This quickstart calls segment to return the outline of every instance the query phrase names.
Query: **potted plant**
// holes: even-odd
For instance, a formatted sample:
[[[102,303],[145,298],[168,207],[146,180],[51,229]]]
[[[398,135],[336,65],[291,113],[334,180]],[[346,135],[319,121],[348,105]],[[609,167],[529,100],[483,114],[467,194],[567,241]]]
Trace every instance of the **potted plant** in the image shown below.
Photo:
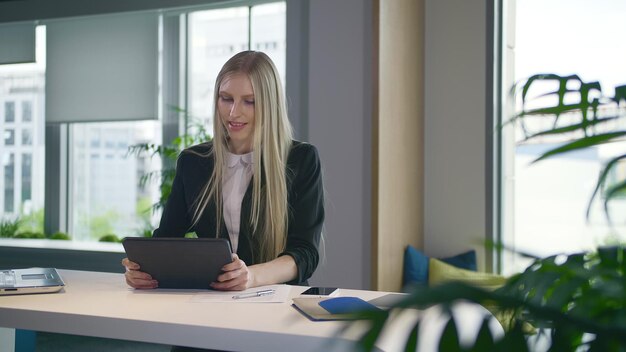
[[[153,212],[163,208],[172,190],[172,186],[176,171],[176,162],[178,157],[183,150],[192,145],[210,141],[212,139],[205,128],[201,123],[195,122],[191,116],[183,109],[176,107],[170,107],[176,112],[183,113],[185,117],[185,121],[189,121],[189,128],[187,133],[175,138],[168,144],[161,145],[150,143],[145,143],[133,145],[129,147],[128,154],[137,156],[146,155],[152,157],[157,156],[161,157],[163,164],[162,170],[149,172],[143,175],[140,180],[141,186],[158,179],[160,183],[160,195],[159,199],[152,207]]]
[[[502,312],[508,312],[512,320],[502,339],[494,339],[486,323],[481,326],[473,344],[462,346],[458,338],[455,320],[450,317],[440,339],[440,351],[496,351],[500,350],[527,351],[535,347],[524,334],[523,325],[529,323],[536,327],[538,336],[545,335],[549,351],[626,351],[626,246],[619,244],[613,247],[599,248],[595,251],[538,258],[523,272],[510,277],[503,286],[491,292],[459,282],[451,282],[435,287],[418,287],[408,296],[389,310],[365,313],[363,317],[372,321],[371,327],[358,343],[361,350],[371,350],[394,309],[423,308],[438,304],[445,308],[462,299],[482,304],[488,302]],[[563,76],[552,74],[540,74],[532,77],[512,89],[520,103],[520,110],[509,122],[519,124],[525,134],[523,142],[549,136],[565,136],[566,142],[542,154],[535,162],[568,152],[623,141],[626,134],[626,128],[620,128],[618,123],[626,120],[626,85],[616,87],[614,96],[604,95],[598,82],[584,82],[577,75]],[[620,162],[626,161],[626,150],[624,153],[612,158],[603,166],[590,199],[587,216],[594,198],[602,196],[607,221],[611,222],[609,214],[610,202],[626,191],[626,175],[614,173]],[[415,351],[419,336],[419,320],[406,337],[406,351]],[[550,119],[550,127],[532,134],[527,127],[528,119]],[[556,90],[537,95],[528,94],[536,87],[546,87],[546,82],[556,86]],[[573,94],[577,99],[570,99]]]
[[[20,220],[21,219],[18,218],[14,219],[6,219],[0,220],[0,238],[13,238],[17,233],[20,226]]]

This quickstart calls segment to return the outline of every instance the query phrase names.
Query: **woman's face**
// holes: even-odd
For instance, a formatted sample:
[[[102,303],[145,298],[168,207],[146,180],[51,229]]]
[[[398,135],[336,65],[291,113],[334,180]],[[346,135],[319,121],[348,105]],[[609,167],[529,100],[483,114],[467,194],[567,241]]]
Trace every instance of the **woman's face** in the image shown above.
[[[255,116],[255,100],[253,88],[249,78],[246,74],[237,73],[225,77],[219,87],[218,104],[218,111],[222,122],[228,132],[231,152],[238,154],[244,154],[252,151]]]

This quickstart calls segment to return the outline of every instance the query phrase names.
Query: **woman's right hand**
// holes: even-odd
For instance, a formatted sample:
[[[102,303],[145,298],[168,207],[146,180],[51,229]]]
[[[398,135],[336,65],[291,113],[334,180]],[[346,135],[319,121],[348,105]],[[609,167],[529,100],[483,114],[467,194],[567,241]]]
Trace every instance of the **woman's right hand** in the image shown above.
[[[158,282],[155,280],[148,274],[144,272],[140,271],[140,266],[136,263],[131,261],[127,258],[122,259],[122,264],[126,269],[125,276],[126,282],[128,285],[136,289],[153,289],[158,287]]]

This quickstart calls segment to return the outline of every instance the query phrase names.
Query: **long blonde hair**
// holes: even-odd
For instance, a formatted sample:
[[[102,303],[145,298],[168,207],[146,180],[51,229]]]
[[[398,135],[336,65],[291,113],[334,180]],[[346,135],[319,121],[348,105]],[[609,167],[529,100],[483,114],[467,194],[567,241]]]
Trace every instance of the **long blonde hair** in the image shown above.
[[[217,76],[214,93],[214,129],[213,148],[209,153],[213,155],[215,164],[210,179],[197,199],[192,221],[196,225],[211,199],[215,200],[217,222],[216,235],[220,233],[223,211],[222,184],[228,147],[228,133],[220,118],[218,110],[219,89],[224,79],[235,74],[244,74],[250,79],[255,97],[255,113],[253,139],[253,149],[252,208],[250,222],[254,242],[258,244],[258,252],[253,250],[255,262],[260,263],[269,261],[277,257],[284,249],[286,244],[288,214],[286,162],[292,142],[292,130],[288,118],[283,90],[277,69],[269,57],[262,52],[246,51],[237,54],[226,62]]]

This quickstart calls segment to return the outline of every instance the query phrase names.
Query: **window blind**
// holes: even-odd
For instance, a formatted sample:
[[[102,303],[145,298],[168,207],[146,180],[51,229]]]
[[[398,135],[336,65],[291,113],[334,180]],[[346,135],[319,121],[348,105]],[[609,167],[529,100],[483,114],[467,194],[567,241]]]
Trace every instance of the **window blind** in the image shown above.
[[[35,26],[34,22],[29,22],[23,23],[0,24],[0,64],[9,64],[35,62],[36,57],[35,50]]]
[[[158,119],[158,15],[152,12],[88,17],[50,21],[47,25],[46,109],[46,122],[57,123]]]

